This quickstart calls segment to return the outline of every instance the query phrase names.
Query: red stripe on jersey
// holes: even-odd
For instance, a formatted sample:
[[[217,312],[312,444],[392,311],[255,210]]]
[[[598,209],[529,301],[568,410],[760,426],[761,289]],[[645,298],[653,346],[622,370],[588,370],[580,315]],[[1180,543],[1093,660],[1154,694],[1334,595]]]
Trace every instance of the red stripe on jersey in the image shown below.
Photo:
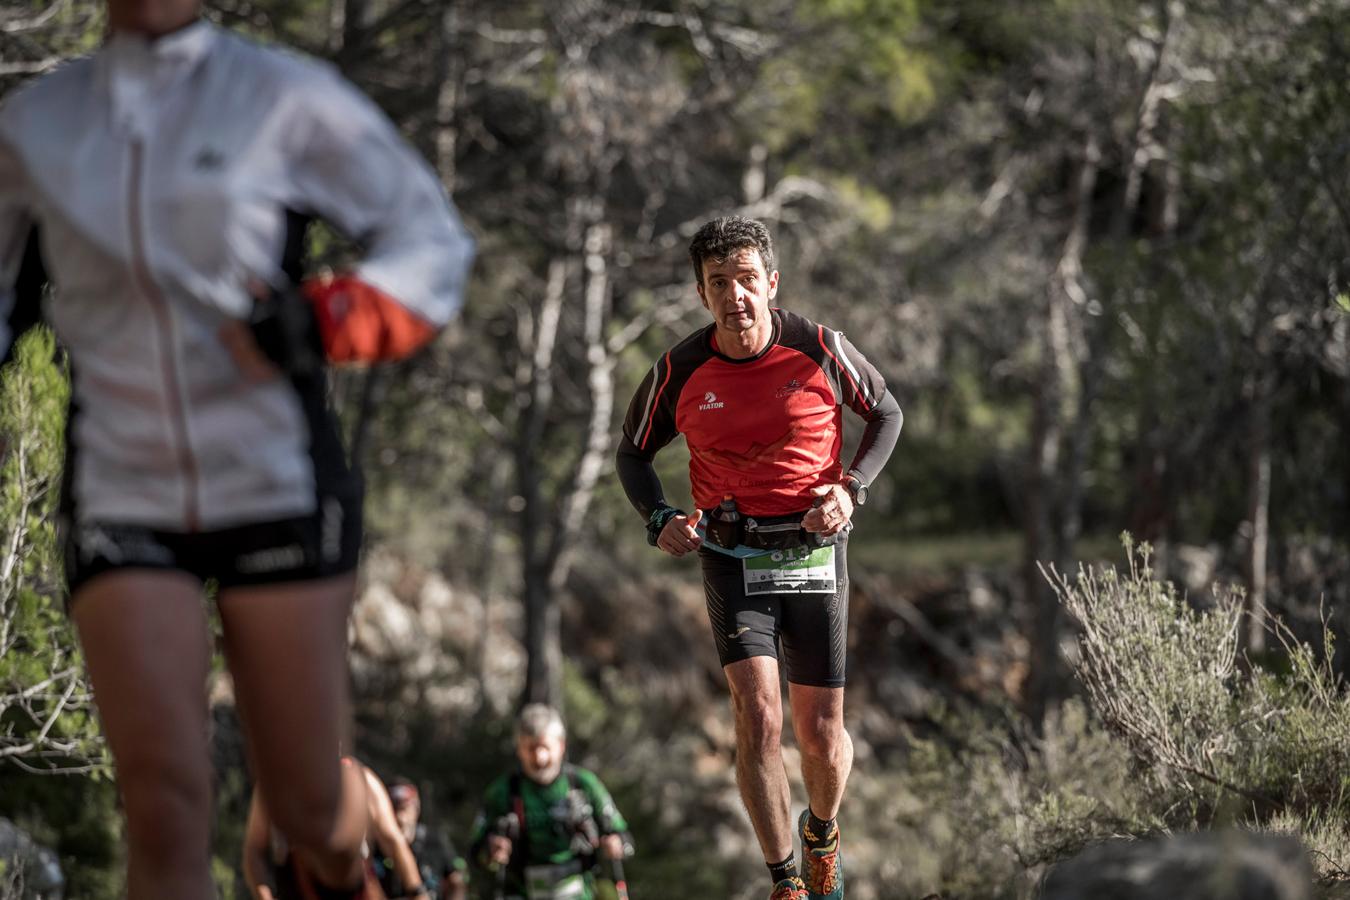
[[[639,449],[645,449],[646,444],[651,432],[655,417],[655,412],[659,404],[662,394],[670,379],[671,374],[670,353],[668,350],[664,358],[667,369],[666,375],[648,411],[648,423],[647,428],[639,444]]]
[[[861,397],[862,393],[858,386],[849,373],[847,367],[832,353],[824,339],[824,331],[823,326],[818,325],[818,339],[821,347],[835,362],[838,369],[848,380],[850,385],[854,390],[856,396]]]

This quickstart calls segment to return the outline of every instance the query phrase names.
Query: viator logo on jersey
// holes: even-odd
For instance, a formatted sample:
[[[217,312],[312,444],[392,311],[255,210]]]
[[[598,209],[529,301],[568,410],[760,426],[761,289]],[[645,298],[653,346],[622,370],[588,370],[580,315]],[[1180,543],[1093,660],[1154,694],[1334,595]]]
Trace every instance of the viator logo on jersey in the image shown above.
[[[707,411],[717,409],[722,409],[725,405],[723,401],[718,401],[715,393],[710,391],[705,393],[704,398],[704,403],[699,406],[699,411]]]

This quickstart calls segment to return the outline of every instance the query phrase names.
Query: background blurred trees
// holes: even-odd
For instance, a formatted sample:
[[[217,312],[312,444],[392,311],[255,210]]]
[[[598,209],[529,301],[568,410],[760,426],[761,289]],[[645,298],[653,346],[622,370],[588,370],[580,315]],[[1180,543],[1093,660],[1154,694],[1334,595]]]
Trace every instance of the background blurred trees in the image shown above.
[[[211,0],[207,14],[232,27],[330,59],[370,93],[434,164],[481,244],[465,315],[426,353],[389,371],[342,373],[334,391],[369,473],[371,542],[484,598],[468,670],[486,679],[489,622],[511,621],[528,655],[522,695],[557,700],[583,682],[616,706],[625,695],[577,646],[612,648],[609,663],[632,676],[625,645],[636,622],[679,636],[687,623],[662,582],[692,576],[652,554],[608,467],[619,418],[633,388],[658,352],[704,321],[683,249],[694,228],[712,216],[736,211],[766,219],[779,242],[783,305],[842,328],[879,365],[907,415],[902,443],[859,520],[857,566],[906,570],[930,546],[967,565],[947,591],[971,598],[993,583],[1021,640],[1015,667],[991,681],[1047,731],[1013,741],[1028,797],[1055,778],[1056,740],[1103,760],[1119,754],[1057,706],[1070,684],[1059,652],[1072,633],[1037,565],[1108,552],[1122,527],[1153,543],[1157,567],[1171,572],[1198,545],[1212,562],[1206,576],[1231,575],[1245,583],[1242,646],[1262,663],[1267,607],[1320,634],[1317,597],[1344,598],[1350,511],[1350,318],[1335,301],[1347,293],[1350,3],[1336,0],[527,0]],[[103,13],[94,0],[19,0],[0,10],[0,91],[98,43]],[[957,737],[935,712],[938,732],[964,751],[917,742],[903,764],[973,769],[986,787],[1007,775],[986,757],[965,758],[985,737]],[[886,816],[893,795],[939,797],[951,780],[906,784],[861,774],[857,801]],[[858,632],[854,649],[882,688],[915,662],[882,648],[891,632]],[[1120,809],[1090,808],[1123,828],[1157,825],[1135,795]],[[340,264],[354,249],[322,232],[313,245],[315,262]],[[686,490],[678,445],[658,464],[674,500]],[[625,701],[704,722],[691,700],[665,707],[646,697]],[[930,636],[957,624],[920,621],[911,603],[905,621]],[[956,852],[944,877],[971,869]],[[947,658],[977,651],[946,640]],[[1022,824],[1064,817],[1042,808]],[[885,604],[865,600],[859,622]]]

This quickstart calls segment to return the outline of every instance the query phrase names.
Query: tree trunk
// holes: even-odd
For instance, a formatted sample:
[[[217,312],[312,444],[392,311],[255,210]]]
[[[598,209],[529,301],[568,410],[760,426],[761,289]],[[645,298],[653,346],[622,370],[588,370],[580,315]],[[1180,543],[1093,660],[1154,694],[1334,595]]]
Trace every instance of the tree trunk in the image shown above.
[[[440,16],[439,43],[435,71],[438,87],[432,138],[432,158],[441,181],[450,194],[454,195],[456,184],[457,118],[463,68],[460,35],[460,4],[455,0],[448,0]]]
[[[499,458],[493,461],[489,478],[489,499],[483,512],[482,539],[478,562],[477,583],[482,609],[480,627],[475,654],[475,667],[477,679],[480,685],[479,698],[480,705],[486,696],[485,686],[488,678],[492,626],[491,617],[495,589],[497,532],[499,526],[507,469]]]
[[[365,26],[368,20],[369,6],[368,0],[344,0],[343,8],[341,40],[341,55],[348,65],[355,65],[364,36]]]
[[[552,580],[559,589],[569,573],[575,541],[584,524],[600,474],[609,456],[611,424],[614,404],[613,359],[607,351],[603,331],[609,307],[610,289],[608,274],[608,260],[612,239],[612,229],[607,223],[598,222],[588,227],[585,240],[584,338],[586,345],[587,381],[590,397],[590,409],[583,451],[574,469],[576,473],[565,502],[560,506],[561,512],[555,533],[557,539],[555,556],[558,561]]]
[[[1266,601],[1271,475],[1270,427],[1271,405],[1269,381],[1262,373],[1251,377],[1251,420],[1247,453],[1248,484],[1247,523],[1250,529],[1250,538],[1245,566],[1247,578],[1246,610],[1248,615],[1242,649],[1250,653],[1259,654],[1265,650],[1267,615]]]
[[[518,490],[524,501],[520,524],[527,664],[524,702],[556,703],[561,698],[561,665],[560,620],[550,584],[552,564],[547,527],[554,518],[542,490],[538,461],[553,400],[554,359],[567,280],[567,260],[559,255],[550,262],[547,282],[532,336],[532,349],[516,450]]]
[[[1094,412],[1104,374],[1103,369],[1111,345],[1120,291],[1109,283],[1097,302],[1084,302],[1084,339],[1078,371],[1077,407],[1068,441],[1055,557],[1063,571],[1075,564],[1073,549],[1082,531],[1083,486],[1094,432]],[[1176,28],[1183,11],[1175,0],[1159,0],[1155,3],[1160,29],[1154,58],[1138,101],[1123,191],[1111,220],[1111,237],[1124,251],[1140,209],[1145,177],[1152,160],[1165,157],[1163,140],[1164,84],[1170,65]],[[1090,184],[1079,183],[1079,203],[1089,203],[1096,179],[1093,172]],[[1090,144],[1086,151],[1090,160],[1095,150]],[[1174,186],[1169,182],[1162,189],[1165,194]],[[1175,197],[1164,202],[1175,206]]]
[[[1024,531],[1024,587],[1026,599],[1034,611],[1029,679],[1026,704],[1028,714],[1038,725],[1058,693],[1062,669],[1058,649],[1061,614],[1057,598],[1040,571],[1040,564],[1058,563],[1064,551],[1064,523],[1059,478],[1066,423],[1069,419],[1068,400],[1076,373],[1071,344],[1073,306],[1084,306],[1085,296],[1082,281],[1082,259],[1088,236],[1091,200],[1100,165],[1100,146],[1094,133],[1086,137],[1072,201],[1070,226],[1058,263],[1048,285],[1044,320],[1039,327],[1040,359],[1034,403]]]

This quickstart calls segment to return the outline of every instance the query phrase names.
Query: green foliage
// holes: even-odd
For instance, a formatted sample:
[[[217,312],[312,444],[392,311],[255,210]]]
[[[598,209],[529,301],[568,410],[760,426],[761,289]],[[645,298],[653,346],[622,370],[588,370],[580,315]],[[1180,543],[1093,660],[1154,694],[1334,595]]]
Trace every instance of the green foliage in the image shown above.
[[[121,870],[124,861],[123,828],[116,785],[103,774],[80,776],[72,775],[36,777],[12,767],[0,771],[0,815],[13,820],[39,844],[51,849],[58,857],[68,887],[66,896],[83,900],[115,900],[124,893]]]
[[[70,384],[56,360],[55,341],[50,332],[40,328],[25,336],[17,346],[16,363],[0,374],[0,445],[5,449],[0,471],[0,762],[43,770],[84,769],[101,764],[101,744],[73,631],[64,611],[64,592],[56,518],[64,444],[63,433]]]
[[[854,853],[854,866],[870,868],[889,889],[878,896],[922,896],[931,893],[969,898],[1030,898],[1043,866],[1075,852],[1090,842],[1121,833],[1147,833],[1162,825],[1147,785],[1136,777],[1135,766],[1126,747],[1106,732],[1080,701],[1070,701],[1050,720],[1039,738],[1027,733],[1005,710],[959,706],[937,714],[932,733],[914,735],[901,765],[861,764],[854,773],[844,811],[846,818],[868,822],[874,841]]]
[[[1082,568],[1073,582],[1053,571],[1049,575],[1061,602],[1082,626],[1075,668],[1094,710],[1148,768],[1157,788],[1172,808],[1190,808],[1199,826],[1230,818],[1258,826],[1277,820],[1310,831],[1321,842],[1350,840],[1345,829],[1329,837],[1327,829],[1347,819],[1350,779],[1350,696],[1331,666],[1332,638],[1328,628],[1318,649],[1297,641],[1282,625],[1273,626],[1282,646],[1283,671],[1257,669],[1245,674],[1237,665],[1237,631],[1242,621],[1240,590],[1219,591],[1213,608],[1196,609],[1152,571],[1149,545],[1136,545],[1125,536],[1128,570]]]
[[[73,630],[64,610],[65,595],[56,520],[69,383],[57,359],[54,337],[45,329],[35,329],[18,341],[15,362],[0,372],[0,445],[5,453],[0,468],[0,814],[11,818],[60,856],[74,897],[113,897],[119,828],[113,786],[107,778],[103,748]],[[86,773],[82,776],[23,777],[30,772]]]

